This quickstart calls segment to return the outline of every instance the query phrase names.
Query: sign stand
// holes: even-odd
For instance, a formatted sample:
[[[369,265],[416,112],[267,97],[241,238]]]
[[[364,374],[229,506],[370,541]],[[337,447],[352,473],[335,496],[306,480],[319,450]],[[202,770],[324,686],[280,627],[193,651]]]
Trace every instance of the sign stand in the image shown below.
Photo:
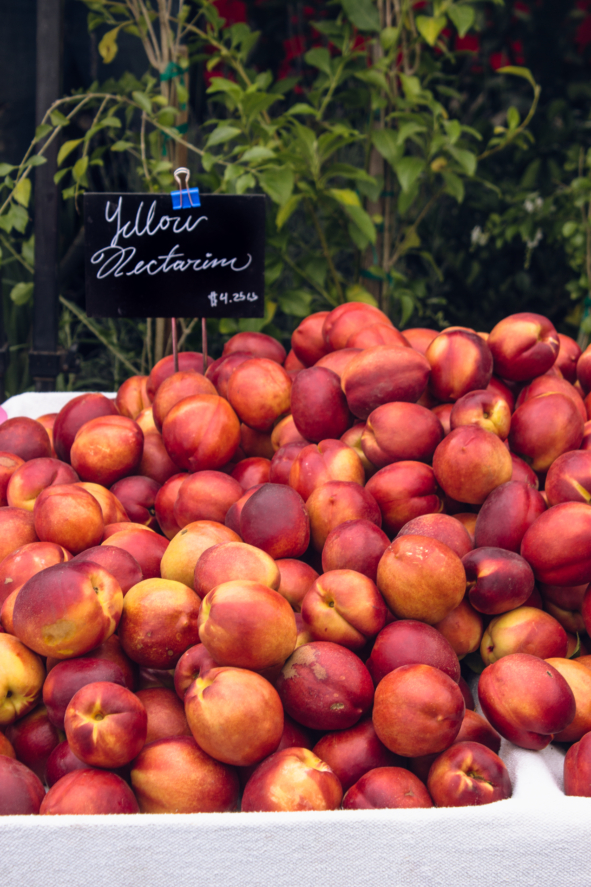
[[[257,195],[199,194],[199,188],[189,186],[189,169],[182,167],[173,172],[179,188],[167,194],[145,193],[85,193],[84,198],[86,273],[86,308],[88,316],[122,318],[171,317],[171,339],[175,373],[179,368],[177,319],[181,317],[201,318],[203,373],[208,369],[207,318],[262,318],[264,314],[265,218],[265,196]]]
[[[203,364],[204,365],[203,374],[205,375],[208,368],[208,355],[207,334],[206,319],[204,316],[201,320],[202,328],[202,342]]]
[[[174,373],[178,372],[179,368],[178,361],[177,331],[177,320],[174,316],[171,319],[171,327],[172,349],[174,365]]]

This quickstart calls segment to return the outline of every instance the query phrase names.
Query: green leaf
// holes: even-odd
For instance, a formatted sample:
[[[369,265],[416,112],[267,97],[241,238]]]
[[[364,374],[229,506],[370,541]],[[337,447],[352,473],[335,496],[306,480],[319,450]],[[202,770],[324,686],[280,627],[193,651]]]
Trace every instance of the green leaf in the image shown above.
[[[415,122],[408,122],[403,124],[398,131],[397,139],[398,145],[404,145],[405,140],[411,136],[419,132],[426,132],[426,127]]]
[[[25,208],[17,204],[13,203],[10,208],[6,216],[8,226],[7,230],[9,231],[12,226],[20,233],[24,233],[25,230],[29,221],[29,217]]]
[[[370,243],[375,244],[377,237],[376,229],[369,215],[361,206],[349,205],[343,205],[343,208],[351,220],[359,229],[369,241]]]
[[[243,194],[248,190],[256,186],[256,180],[252,173],[245,173],[235,180],[235,190],[236,194]]]
[[[14,286],[10,292],[10,298],[14,304],[21,306],[26,305],[31,299],[33,294],[34,286],[33,282],[20,282]]]
[[[206,172],[210,172],[214,165],[216,161],[215,156],[208,152],[204,152],[201,158],[201,161],[203,168]]]
[[[277,260],[270,262],[267,260],[265,267],[264,277],[266,286],[271,286],[281,275],[283,271],[283,263],[281,260]]]
[[[132,98],[136,103],[145,113],[150,114],[152,113],[152,103],[150,99],[146,93],[137,90],[132,92]]]
[[[114,116],[109,116],[100,121],[102,127],[115,127],[117,128],[122,126],[120,119]]]
[[[418,98],[421,92],[421,83],[419,78],[415,76],[411,76],[399,73],[400,80],[402,84],[405,95],[410,100]]]
[[[207,90],[207,94],[213,94],[219,92],[225,92],[229,94],[238,101],[242,97],[243,91],[239,85],[233,81],[223,77],[212,77],[210,86]]]
[[[78,159],[78,161],[74,165],[72,171],[73,178],[76,182],[80,182],[83,178],[87,170],[89,162],[89,157],[87,155]]]
[[[400,248],[401,255],[412,249],[417,249],[421,244],[420,238],[413,227],[410,227],[407,231]]]
[[[302,318],[308,316],[311,307],[312,295],[305,290],[300,289],[296,290],[289,290],[284,294],[278,296],[278,303],[279,307],[284,314]]]
[[[239,135],[241,131],[237,128],[226,124],[221,124],[211,133],[207,141],[206,146],[209,147],[224,143]]]
[[[467,150],[458,148],[452,145],[447,148],[448,151],[451,155],[460,165],[468,176],[473,176],[476,169],[477,162],[477,158],[475,154]]]
[[[329,189],[328,193],[342,205],[360,207],[361,203],[358,194],[354,191],[350,189]]]
[[[45,123],[38,126],[35,131],[35,142],[39,141],[47,135],[53,130],[53,125]]]
[[[118,51],[117,38],[122,25],[120,25],[105,33],[98,45],[98,50],[105,64],[108,64],[113,61]]]
[[[395,130],[387,129],[377,129],[372,134],[372,142],[377,150],[392,167],[401,159],[403,152],[402,146],[398,144],[398,134]]]
[[[414,310],[414,301],[411,295],[401,294],[399,299],[401,310],[401,315],[399,323],[399,327],[404,327],[412,315]]]
[[[29,265],[34,266],[35,260],[35,238],[33,233],[27,240],[23,242],[21,250],[22,255],[25,260]]]
[[[445,191],[453,197],[454,197],[459,204],[463,202],[465,192],[463,183],[460,177],[451,171],[447,170],[442,173],[442,176],[445,182]]]
[[[460,37],[464,37],[474,23],[475,15],[473,7],[466,5],[460,6],[452,5],[445,11],[456,28]]]
[[[57,162],[59,167],[65,159],[84,139],[67,140],[61,147],[58,153]]]
[[[416,21],[416,25],[419,32],[424,38],[430,46],[434,46],[440,33],[445,26],[446,22],[445,16],[432,17],[424,16],[417,16]]]
[[[0,177],[4,177],[8,175],[12,171],[18,167],[8,163],[0,163]]]
[[[51,112],[50,117],[52,123],[54,127],[61,126],[68,126],[71,122],[69,118],[57,109]]]
[[[305,103],[295,103],[285,114],[293,115],[298,114],[317,115],[317,111],[311,106]]]
[[[563,224],[562,230],[562,234],[565,238],[569,238],[573,236],[577,232],[579,227],[577,223],[573,221],[568,221]]]
[[[382,47],[386,52],[395,46],[399,37],[399,28],[395,27],[386,27],[381,31],[380,38],[380,42]]]
[[[324,47],[318,47],[310,50],[305,54],[304,58],[307,63],[308,64],[320,70],[330,77],[331,75],[330,54],[328,49]]]
[[[65,167],[56,173],[53,178],[54,183],[57,185],[66,174],[71,171],[72,167]]]
[[[376,300],[361,284],[357,283],[347,287],[345,296],[347,301],[352,302],[360,302],[371,305],[375,307],[379,307]]]
[[[175,123],[178,113],[178,109],[170,107],[166,107],[159,111],[157,117],[158,123],[163,126],[168,127],[173,127]]]
[[[186,105],[189,95],[187,87],[181,82],[179,80],[176,84],[176,91],[178,103],[181,108]]]
[[[515,66],[505,66],[497,69],[497,74],[511,74],[526,79],[532,86],[535,89],[537,85],[534,77],[529,69],[525,67]]]
[[[225,169],[223,180],[225,183],[233,181],[238,178],[245,173],[244,168],[238,164],[228,164]]]
[[[341,37],[343,33],[343,25],[333,20],[326,21],[315,21],[310,23],[314,30],[328,37],[332,40]]]
[[[369,245],[370,241],[354,223],[350,221],[347,228],[349,236],[359,251],[364,251]]]
[[[261,187],[273,201],[281,206],[287,203],[292,193],[295,179],[293,171],[288,167],[281,168],[270,168],[257,173],[258,179]]]
[[[14,189],[13,196],[16,201],[24,207],[28,206],[31,194],[31,180],[27,177],[25,178],[21,178]]]
[[[403,192],[409,192],[415,182],[421,174],[425,166],[425,161],[417,157],[404,157],[395,164],[394,168]]]
[[[341,0],[343,8],[348,18],[355,27],[362,31],[367,31],[376,32],[380,30],[380,20],[378,11],[373,0]]]
[[[412,187],[410,187],[408,191],[401,191],[398,198],[398,211],[400,215],[405,215],[408,210],[413,204],[417,197],[419,192],[419,184],[416,180]]]
[[[261,146],[254,146],[254,147],[247,149],[240,158],[241,162],[253,162],[275,158],[275,153],[269,148]]]
[[[279,210],[276,217],[276,224],[278,229],[280,230],[296,209],[304,196],[300,194],[298,195],[292,195],[283,205]]]
[[[445,128],[450,142],[452,145],[456,143],[460,137],[462,128],[460,122],[455,119],[450,121],[444,121]]]
[[[238,325],[237,321],[232,318],[221,318],[219,325],[219,330],[222,335],[233,334],[238,332]]]
[[[274,94],[278,94],[283,95],[288,92],[292,90],[297,83],[299,78],[295,77],[289,77],[275,82],[270,88],[270,92]]]
[[[28,159],[25,164],[26,167],[37,167],[43,165],[47,162],[47,158],[42,155],[34,155]]]
[[[374,68],[370,68],[369,70],[357,72],[355,76],[362,81],[387,92],[389,91],[389,86],[385,76],[382,72]]]
[[[517,108],[511,105],[507,112],[507,119],[508,125],[510,130],[516,130],[520,123],[520,116],[519,112]]]
[[[123,140],[119,140],[111,146],[111,150],[117,152],[122,152],[129,149],[134,147],[133,143]]]

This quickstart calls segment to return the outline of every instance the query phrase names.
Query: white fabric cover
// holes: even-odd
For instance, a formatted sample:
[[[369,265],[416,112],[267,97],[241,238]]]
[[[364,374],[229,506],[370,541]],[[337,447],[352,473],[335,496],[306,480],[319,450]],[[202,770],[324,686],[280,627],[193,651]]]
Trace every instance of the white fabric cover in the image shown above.
[[[524,751],[503,740],[501,755],[509,770],[514,790],[512,799],[478,808],[360,811],[282,814],[258,813],[122,816],[0,817],[0,887],[252,887],[591,887],[591,798],[565,798],[562,789],[563,752],[551,746],[541,752]],[[75,393],[20,394],[3,404],[9,415],[27,415],[33,418],[58,409]]]
[[[29,392],[13,396],[4,402],[2,406],[6,412],[9,419],[23,416],[34,419],[46,414],[57,412],[70,400],[86,392],[77,391],[75,392]],[[101,392],[111,399],[116,397],[116,392]]]

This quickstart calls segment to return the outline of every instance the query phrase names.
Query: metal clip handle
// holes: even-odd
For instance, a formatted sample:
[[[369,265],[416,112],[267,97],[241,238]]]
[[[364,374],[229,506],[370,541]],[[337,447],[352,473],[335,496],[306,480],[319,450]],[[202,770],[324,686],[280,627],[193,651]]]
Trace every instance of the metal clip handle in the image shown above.
[[[195,206],[192,200],[191,191],[189,187],[190,171],[187,167],[179,167],[174,171],[173,175],[179,189],[180,199],[180,205],[182,208],[183,199],[182,197],[183,191],[186,191],[191,207]],[[181,176],[185,176],[185,181],[184,188],[181,180]]]

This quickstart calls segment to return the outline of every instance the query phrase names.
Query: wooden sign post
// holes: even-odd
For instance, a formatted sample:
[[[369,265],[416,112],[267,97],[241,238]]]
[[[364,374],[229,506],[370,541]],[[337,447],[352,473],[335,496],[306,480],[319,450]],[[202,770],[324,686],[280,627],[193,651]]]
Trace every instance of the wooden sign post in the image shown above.
[[[170,194],[106,193],[86,193],[84,198],[86,287],[86,310],[90,317],[201,317],[204,334],[206,318],[255,318],[264,316],[265,199],[263,195],[202,195],[198,207],[182,199],[180,208],[174,210]],[[177,327],[173,322],[173,338]],[[204,357],[207,346],[204,338]]]

